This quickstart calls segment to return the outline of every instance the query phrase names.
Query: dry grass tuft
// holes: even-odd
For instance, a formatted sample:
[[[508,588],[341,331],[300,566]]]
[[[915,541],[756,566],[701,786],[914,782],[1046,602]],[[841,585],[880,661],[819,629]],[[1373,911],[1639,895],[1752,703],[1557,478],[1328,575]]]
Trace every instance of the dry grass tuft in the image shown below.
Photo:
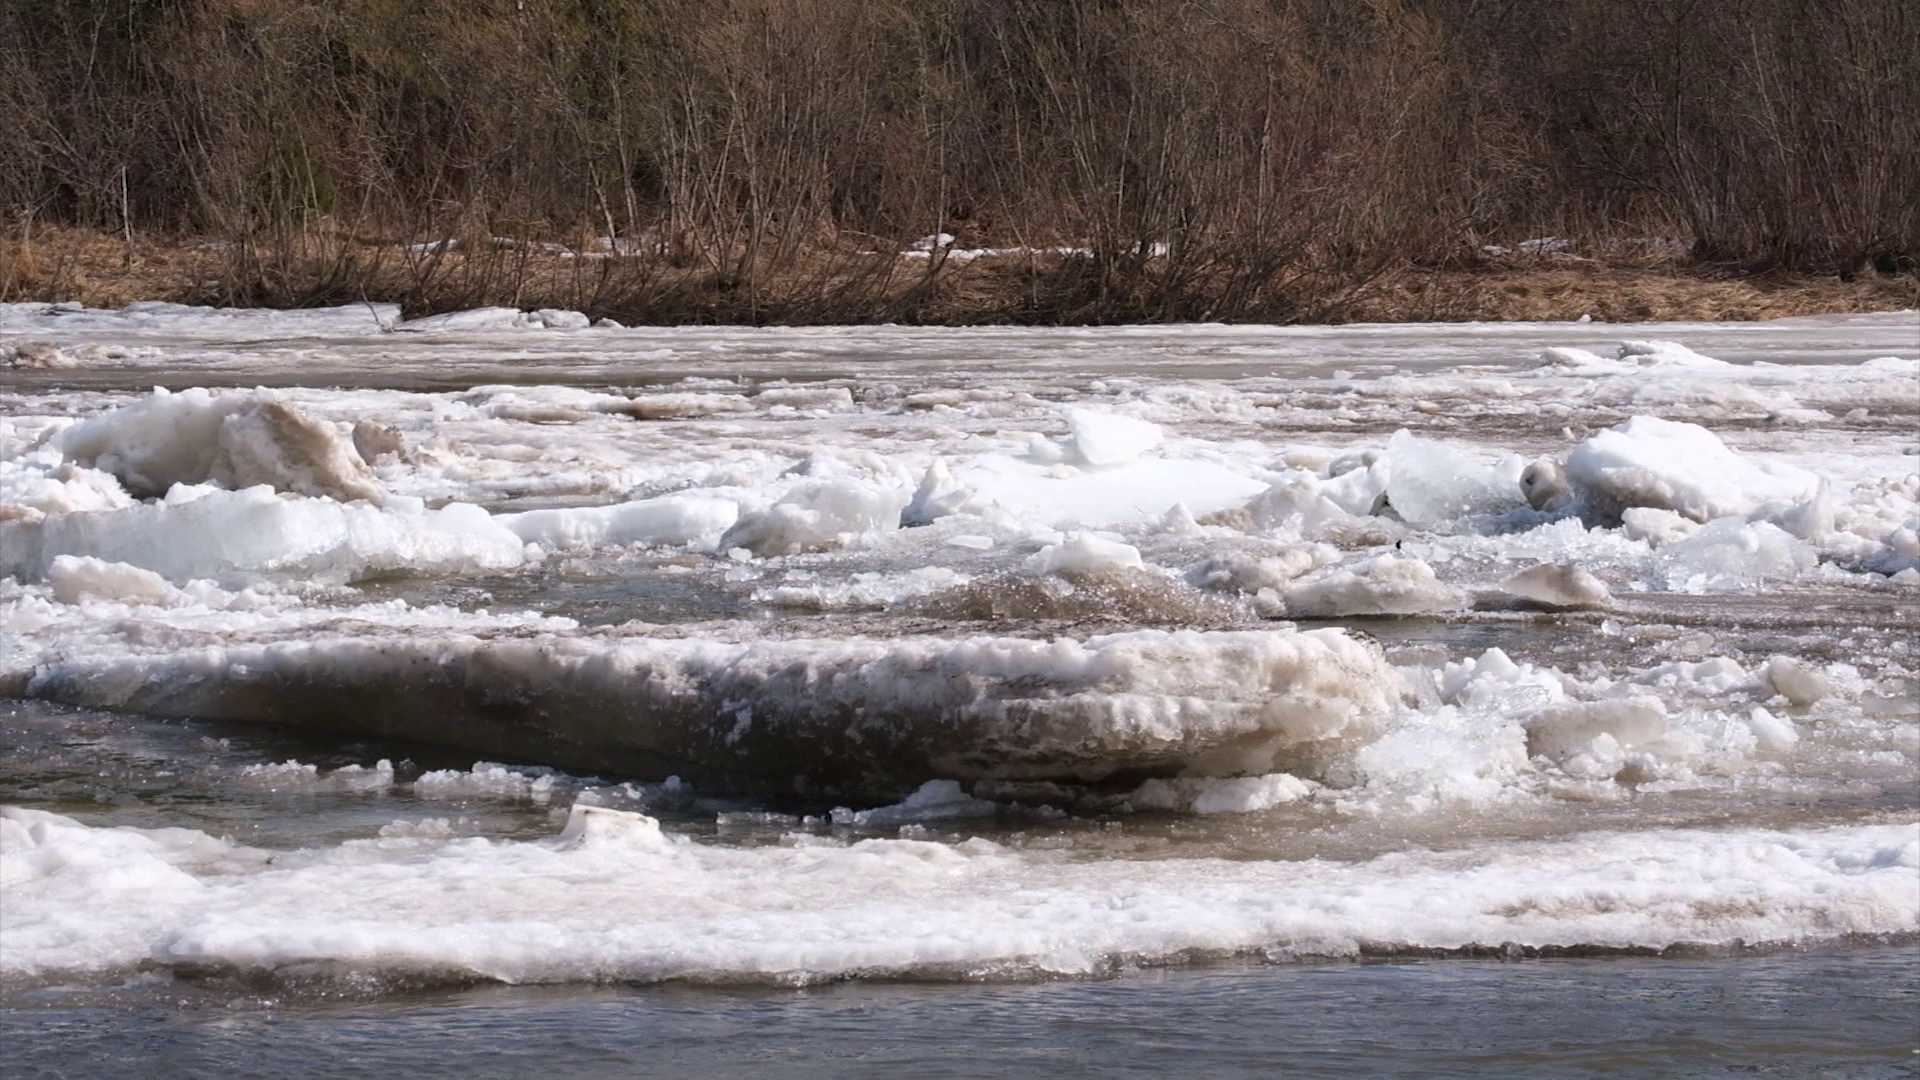
[[[45,300],[78,300],[91,306],[117,307],[145,299],[196,300],[220,270],[221,253],[202,242],[171,242],[138,237],[132,242],[94,230],[44,226],[25,236],[0,237],[0,301]]]

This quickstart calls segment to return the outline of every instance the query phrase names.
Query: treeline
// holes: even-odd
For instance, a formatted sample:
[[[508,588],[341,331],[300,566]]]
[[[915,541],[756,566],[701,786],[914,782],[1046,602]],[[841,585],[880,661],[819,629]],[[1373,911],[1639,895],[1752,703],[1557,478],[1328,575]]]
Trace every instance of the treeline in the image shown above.
[[[1920,4],[1897,0],[0,0],[0,201],[16,239],[45,224],[223,238],[233,243],[227,287],[240,299],[300,302],[379,292],[427,305],[536,294],[631,317],[752,319],[913,318],[970,286],[942,279],[943,261],[875,257],[944,230],[978,246],[1071,246],[1086,253],[1029,260],[1018,288],[997,290],[982,317],[1051,321],[1324,317],[1355,289],[1396,266],[1470,264],[1487,243],[1542,236],[1678,238],[1694,261],[1810,272],[1907,271],[1920,256]],[[600,235],[635,255],[537,271],[541,240],[584,250]],[[445,237],[467,239],[464,256],[394,245]]]

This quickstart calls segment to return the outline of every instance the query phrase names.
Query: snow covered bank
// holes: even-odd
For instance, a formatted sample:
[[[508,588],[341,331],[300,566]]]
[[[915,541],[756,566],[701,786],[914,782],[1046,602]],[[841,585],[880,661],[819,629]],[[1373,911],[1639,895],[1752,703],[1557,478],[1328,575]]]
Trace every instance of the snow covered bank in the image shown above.
[[[399,319],[400,305],[355,303],[328,308],[283,309],[206,307],[159,301],[139,301],[117,309],[88,308],[76,302],[43,302],[0,303],[0,333],[44,333],[50,331],[108,331],[129,336],[183,331],[200,334],[254,338],[269,336],[296,337],[307,335],[376,335]]]

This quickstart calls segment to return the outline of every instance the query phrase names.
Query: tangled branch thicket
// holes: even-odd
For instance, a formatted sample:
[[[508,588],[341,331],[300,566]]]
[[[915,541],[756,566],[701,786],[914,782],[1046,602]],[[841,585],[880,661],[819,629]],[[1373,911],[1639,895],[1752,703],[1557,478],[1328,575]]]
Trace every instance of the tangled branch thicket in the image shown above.
[[[558,303],[627,319],[743,321],[1325,319],[1392,268],[1470,264],[1488,241],[1536,236],[1676,238],[1698,262],[1823,273],[1910,272],[1920,255],[1920,5],[1898,0],[855,0],[0,0],[0,194],[14,251],[47,225],[221,238],[224,255],[207,299],[290,304],[383,297],[426,309],[481,302]],[[894,256],[913,239],[945,230],[968,244],[1035,249],[1036,255],[971,264]],[[597,238],[617,257],[557,259],[557,250],[592,252]]]

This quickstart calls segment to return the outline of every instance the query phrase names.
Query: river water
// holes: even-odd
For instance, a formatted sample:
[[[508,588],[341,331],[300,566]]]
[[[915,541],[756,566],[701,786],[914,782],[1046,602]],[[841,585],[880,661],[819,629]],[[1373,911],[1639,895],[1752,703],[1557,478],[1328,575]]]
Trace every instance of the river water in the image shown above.
[[[0,307],[0,335],[57,347],[60,368],[0,371],[0,998],[10,1075],[684,1071],[696,1075],[1328,1074],[1913,1076],[1920,1023],[1920,536],[1920,323],[1912,313],[1746,324],[984,330],[540,330],[498,313],[393,333],[391,309],[233,313],[147,304],[121,312]]]

